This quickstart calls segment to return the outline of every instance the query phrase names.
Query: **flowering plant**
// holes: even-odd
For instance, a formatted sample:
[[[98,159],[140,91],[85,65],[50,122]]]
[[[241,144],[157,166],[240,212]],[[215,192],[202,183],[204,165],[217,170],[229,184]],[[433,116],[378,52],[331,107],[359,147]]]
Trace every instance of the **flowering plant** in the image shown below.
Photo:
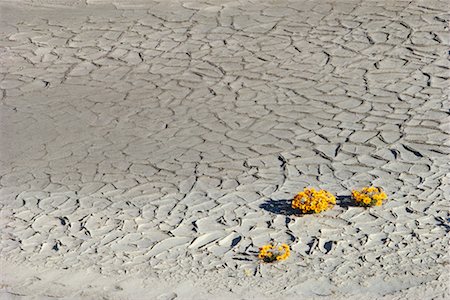
[[[355,190],[352,191],[352,197],[359,205],[367,207],[372,206],[380,206],[382,205],[382,201],[387,199],[387,195],[386,194],[382,189],[382,188],[372,186],[370,187],[364,187],[361,191]]]
[[[304,213],[320,213],[320,212],[330,208],[336,203],[336,198],[329,192],[325,190],[321,190],[317,191],[313,188],[305,188],[303,191],[298,193],[294,198],[292,202],[292,208],[296,209],[300,209]]]
[[[290,247],[286,244],[282,244],[278,246],[272,244],[268,244],[261,247],[259,253],[258,258],[267,263],[270,263],[275,261],[279,261],[287,259],[290,255]]]

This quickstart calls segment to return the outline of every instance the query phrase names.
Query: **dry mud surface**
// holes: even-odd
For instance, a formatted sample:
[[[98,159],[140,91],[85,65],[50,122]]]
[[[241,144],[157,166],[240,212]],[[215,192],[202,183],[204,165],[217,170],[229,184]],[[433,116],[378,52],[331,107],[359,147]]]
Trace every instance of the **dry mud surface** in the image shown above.
[[[1,299],[268,299],[276,296],[281,299],[440,299],[448,297],[449,194],[448,187],[449,123],[447,102],[449,66],[448,2],[442,1],[325,1],[116,1],[26,1],[0,1],[0,80],[1,96],[0,111]],[[289,208],[288,200],[305,186],[325,188],[337,195],[339,204],[321,215],[295,216]],[[381,207],[363,209],[348,203],[349,191],[373,183],[385,188],[391,199]],[[260,246],[273,240],[291,245],[292,257],[275,266],[259,263],[255,256]]]

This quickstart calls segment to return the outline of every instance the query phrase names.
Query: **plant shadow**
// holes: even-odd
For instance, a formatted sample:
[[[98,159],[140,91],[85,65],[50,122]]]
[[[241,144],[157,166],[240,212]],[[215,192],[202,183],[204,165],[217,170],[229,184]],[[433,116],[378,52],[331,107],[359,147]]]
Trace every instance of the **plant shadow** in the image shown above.
[[[275,214],[290,215],[297,215],[299,214],[298,210],[293,209],[291,205],[292,200],[283,199],[279,200],[274,200],[270,199],[264,203],[262,203],[259,207],[267,211]]]
[[[260,205],[260,209],[261,208],[267,211],[275,214],[288,215],[294,215],[299,216],[306,215],[301,213],[297,210],[292,208],[291,204],[293,200],[289,199],[284,199],[276,200],[270,199]],[[343,208],[354,207],[360,207],[352,200],[351,196],[336,196],[336,205]]]
[[[360,207],[358,204],[353,201],[351,196],[337,196],[336,199],[336,205],[342,207],[342,208],[355,207]]]

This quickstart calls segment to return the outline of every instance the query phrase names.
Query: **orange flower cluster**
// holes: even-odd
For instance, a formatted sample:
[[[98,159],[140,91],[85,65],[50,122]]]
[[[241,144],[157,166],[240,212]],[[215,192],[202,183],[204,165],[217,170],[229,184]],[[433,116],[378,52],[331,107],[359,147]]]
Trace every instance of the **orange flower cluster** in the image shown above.
[[[298,193],[294,198],[292,202],[292,208],[296,209],[300,209],[304,213],[319,213],[323,211],[332,207],[336,202],[336,198],[330,192],[323,190],[316,191],[314,188],[305,188],[302,192]]]
[[[290,255],[290,249],[288,245],[286,244],[282,244],[278,247],[272,244],[268,244],[261,247],[259,253],[258,258],[265,262],[270,263],[275,261],[279,261],[287,259]]]
[[[352,192],[352,197],[359,205],[368,207],[371,206],[381,206],[383,201],[387,199],[387,195],[386,194],[381,188],[372,186],[370,187],[365,187],[361,190],[360,191],[354,190]]]

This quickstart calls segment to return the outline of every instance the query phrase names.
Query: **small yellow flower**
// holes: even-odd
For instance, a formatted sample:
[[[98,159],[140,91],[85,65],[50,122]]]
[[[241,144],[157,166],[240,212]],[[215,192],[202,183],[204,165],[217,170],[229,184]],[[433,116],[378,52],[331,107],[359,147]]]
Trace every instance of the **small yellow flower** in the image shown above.
[[[288,245],[286,244],[281,244],[281,245],[277,247],[271,243],[260,248],[260,251],[258,255],[258,258],[265,262],[270,263],[275,261],[279,261],[284,260],[288,258],[290,254],[290,249]]]
[[[375,205],[377,206],[381,206],[383,201],[387,199],[387,195],[386,194],[381,188],[372,186],[370,187],[365,187],[360,190],[361,191],[355,190],[352,191],[352,197],[358,205],[366,206],[366,207]]]
[[[309,213],[311,212],[320,213],[320,212],[330,208],[336,203],[335,198],[332,194],[327,191],[323,190],[317,191],[313,188],[306,188],[301,192],[296,195],[292,201],[292,208],[298,209],[303,213]]]

